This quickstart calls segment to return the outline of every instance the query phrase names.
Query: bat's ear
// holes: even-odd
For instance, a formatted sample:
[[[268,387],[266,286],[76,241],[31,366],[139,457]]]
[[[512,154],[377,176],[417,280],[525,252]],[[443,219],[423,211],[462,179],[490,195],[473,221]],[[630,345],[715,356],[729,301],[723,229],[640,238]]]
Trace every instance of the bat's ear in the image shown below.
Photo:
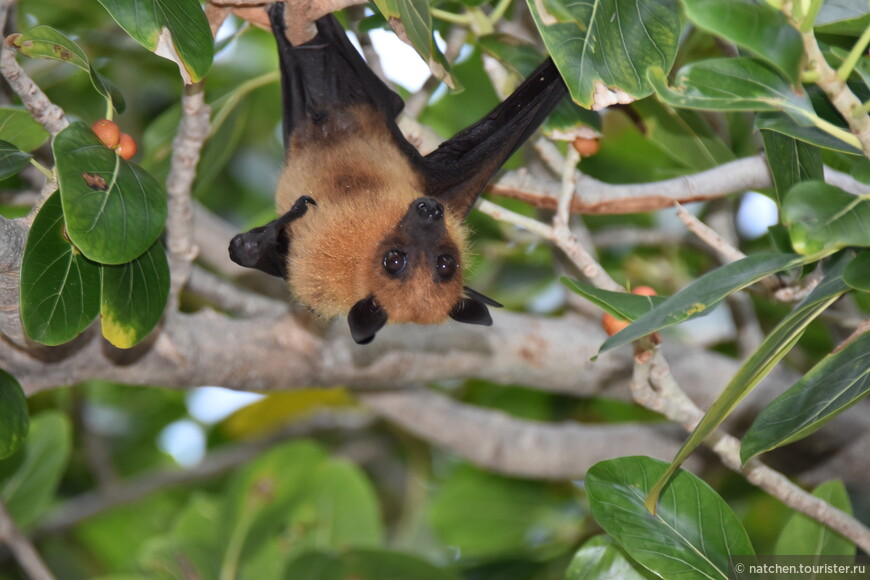
[[[374,338],[376,333],[386,324],[388,316],[386,312],[382,309],[373,296],[358,301],[350,310],[348,316],[348,321],[352,337],[357,344],[369,344]]]
[[[290,241],[286,226],[291,222],[305,214],[309,205],[316,205],[313,199],[308,196],[301,196],[289,211],[279,218],[265,225],[235,236],[231,241],[229,247],[230,259],[241,266],[260,270],[268,274],[287,279],[286,262]]]
[[[492,319],[487,306],[502,307],[501,304],[467,287],[463,288],[467,296],[462,298],[454,307],[450,313],[450,317],[460,322],[464,323],[488,326],[492,326]]]

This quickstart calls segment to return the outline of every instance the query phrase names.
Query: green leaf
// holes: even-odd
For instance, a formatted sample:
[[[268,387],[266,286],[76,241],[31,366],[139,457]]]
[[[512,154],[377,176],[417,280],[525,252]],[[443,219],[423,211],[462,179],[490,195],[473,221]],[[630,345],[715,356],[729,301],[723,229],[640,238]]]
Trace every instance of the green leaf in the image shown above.
[[[14,453],[26,439],[29,428],[29,418],[26,398],[18,381],[10,374],[0,368],[0,459],[5,459]]]
[[[790,25],[784,13],[771,7],[767,3],[748,0],[683,0],[686,16],[698,27],[751,51],[779,69],[796,86],[800,81],[800,68],[803,51],[802,37],[796,28]]]
[[[703,441],[707,436],[723,422],[739,403],[775,366],[791,349],[800,338],[807,326],[849,289],[843,280],[843,271],[849,260],[849,256],[841,255],[828,269],[819,285],[775,327],[737,372],[714,402],[682,446],[663,477],[654,485],[647,502],[649,509],[654,509],[658,494],[667,483],[670,476]]]
[[[123,264],[137,258],[152,246],[163,229],[167,211],[164,189],[147,173],[137,165],[125,160],[103,145],[87,125],[77,121],[59,133],[54,139],[53,148],[57,166],[58,178],[68,236],[88,259],[105,264]]]
[[[804,93],[796,93],[785,78],[769,65],[757,59],[741,57],[710,59],[690,64],[680,69],[673,83],[673,87],[669,87],[663,69],[651,70],[649,75],[657,93],[664,102],[674,107],[723,111],[783,111],[805,125],[814,121],[816,116],[808,96]]]
[[[22,151],[31,151],[43,145],[49,139],[49,134],[41,124],[34,119],[27,110],[22,107],[2,107],[0,111],[0,139],[10,143]]]
[[[664,302],[668,298],[661,296],[649,296],[637,295],[625,292],[618,292],[603,290],[588,284],[562,276],[561,280],[563,284],[576,293],[582,296],[612,315],[623,320],[635,320]]]
[[[782,206],[782,223],[789,228],[793,246],[798,253],[808,255],[829,252],[848,246],[870,247],[870,195],[858,196],[849,194],[837,187],[820,181],[802,182],[792,188],[787,195]]]
[[[861,150],[854,146],[841,140],[827,132],[816,127],[799,125],[794,119],[782,113],[760,112],[755,117],[756,128],[763,131],[762,136],[767,132],[777,132],[791,137],[804,143],[831,150],[852,155],[862,155]]]
[[[858,36],[862,34],[870,24],[870,9],[864,0],[826,0],[822,5],[815,22],[816,31],[820,33]]]
[[[167,301],[170,283],[169,268],[162,244],[158,240],[149,250],[131,262],[119,265],[102,265],[101,302],[101,317],[102,335],[117,348],[131,348],[145,338],[161,319]]]
[[[214,54],[214,43],[210,28],[199,0],[99,0],[115,21],[135,40],[151,52],[175,62],[178,66],[184,82],[190,84],[202,80],[210,69]]]
[[[639,318],[632,324],[606,341],[599,350],[599,354],[630,343],[649,334],[705,314],[727,296],[756,282],[767,276],[803,264],[805,259],[795,254],[757,254],[726,265],[705,274],[688,286]]]
[[[828,556],[853,556],[857,553],[855,544],[835,532],[815,519],[800,513],[794,513],[785,524],[776,543],[774,554],[781,555],[793,555],[813,557]],[[846,488],[841,481],[833,480],[820,484],[811,494],[847,514],[852,515],[852,508]],[[801,563],[812,566],[825,563],[822,557],[815,560],[810,558]]]
[[[28,153],[24,153],[17,147],[11,143],[0,140],[0,180],[1,180],[16,174],[29,164],[33,156]]]
[[[844,279],[849,286],[858,290],[865,292],[870,292],[870,249],[862,251],[848,264],[844,273]]]
[[[286,580],[371,580],[400,579],[427,580],[456,580],[457,576],[449,571],[438,568],[419,558],[411,555],[388,551],[361,549],[355,549],[338,555],[320,551],[305,552],[289,564],[283,576]]]
[[[740,521],[721,497],[702,480],[683,470],[676,474],[663,494],[656,513],[652,516],[643,504],[652,483],[665,472],[667,464],[647,457],[625,457],[597,463],[587,473],[585,483],[593,516],[600,526],[617,540],[632,558],[662,578],[729,578],[729,556],[734,555],[753,555],[754,550]]]
[[[674,62],[681,28],[678,4],[675,0],[595,0],[588,2],[566,2],[554,0],[545,3],[534,0],[527,1],[544,42],[566,81],[574,101],[587,109],[593,105],[595,94],[605,89],[618,90],[637,100],[653,92],[645,71],[655,67],[668,71]],[[551,14],[542,14],[538,7],[543,3]],[[555,22],[551,22],[555,13]]]
[[[297,537],[295,542],[305,542],[312,547],[330,548],[340,550],[352,547],[378,547],[384,542],[384,531],[380,516],[380,510],[375,492],[371,484],[360,469],[351,463],[336,458],[317,466],[313,472],[307,488],[292,519],[293,527],[306,530],[303,538]]]
[[[73,41],[62,33],[49,26],[41,25],[30,29],[14,37],[12,43],[22,54],[29,57],[56,60],[72,64],[85,72],[89,71],[89,61],[84,51]]]
[[[429,520],[438,536],[446,543],[457,547],[464,558],[489,557],[531,551],[533,547],[529,539],[534,532],[536,544],[552,544],[569,535],[565,532],[577,526],[576,518],[567,513],[557,498],[549,496],[543,483],[508,478],[488,473],[463,465],[453,472],[440,489],[430,505]]]
[[[20,304],[23,327],[29,338],[46,345],[57,345],[69,341],[85,330],[96,317],[99,311],[99,296],[100,274],[99,266],[86,259],[66,238],[60,196],[55,192],[45,203],[37,215],[29,232],[22,263],[20,279]]]
[[[311,473],[329,459],[324,449],[318,445],[305,441],[282,444],[264,454],[235,474],[224,496],[219,529],[223,532],[225,548],[222,568],[226,570],[236,569],[246,556],[266,543],[287,521],[293,507],[298,503],[308,487]]]
[[[766,130],[761,132],[764,144],[767,162],[773,177],[779,206],[787,192],[796,184],[806,180],[823,179],[823,165],[820,151],[814,147],[783,134]]]
[[[697,171],[711,168],[726,162],[734,160],[735,156],[700,114],[687,110],[676,110],[652,98],[648,98],[634,103],[633,107],[640,114],[649,139],[680,164]]]
[[[817,430],[840,413],[856,403],[870,392],[870,333],[864,333],[841,350],[828,355],[791,387],[775,399],[762,410],[744,436],[741,448],[741,458],[744,462],[756,455],[804,438]]]
[[[69,459],[71,448],[71,427],[66,416],[54,411],[47,411],[33,417],[28,438],[25,443],[14,455],[0,462],[0,497],[15,521],[22,528],[30,528],[48,508]]]
[[[90,63],[84,51],[72,40],[52,27],[40,25],[14,37],[13,43],[21,53],[29,57],[56,60],[69,63],[89,74],[93,87],[105,98],[111,100],[115,109],[119,112],[124,112],[124,100],[117,88],[109,82],[96,71]]]
[[[627,580],[645,580],[654,576],[628,557],[623,549],[608,536],[600,535],[592,538],[583,544],[573,557],[565,576],[564,580],[610,580],[614,579]]]

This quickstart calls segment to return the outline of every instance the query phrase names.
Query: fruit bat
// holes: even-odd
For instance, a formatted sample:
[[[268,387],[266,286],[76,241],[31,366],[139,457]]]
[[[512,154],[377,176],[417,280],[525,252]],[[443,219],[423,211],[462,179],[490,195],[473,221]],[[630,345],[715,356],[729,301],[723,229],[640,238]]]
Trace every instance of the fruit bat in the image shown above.
[[[549,58],[488,116],[454,136],[424,157],[404,138],[395,121],[404,104],[368,67],[332,14],[316,20],[317,35],[296,47],[286,38],[283,3],[274,3],[268,11],[279,52],[286,164],[275,195],[280,218],[233,238],[229,253],[234,262],[286,279],[296,300],[326,318],[346,315],[354,341],[367,344],[387,322],[440,323],[449,317],[464,323],[491,325],[488,307],[500,304],[463,285],[462,269],[467,259],[467,232],[463,222],[488,181],[568,92],[554,64]]]

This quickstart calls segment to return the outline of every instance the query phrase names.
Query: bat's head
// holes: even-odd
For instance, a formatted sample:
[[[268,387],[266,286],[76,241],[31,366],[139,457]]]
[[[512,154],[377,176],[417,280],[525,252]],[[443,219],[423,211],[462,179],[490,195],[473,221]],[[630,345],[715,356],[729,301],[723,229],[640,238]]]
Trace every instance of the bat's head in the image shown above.
[[[420,197],[412,202],[402,218],[379,242],[370,265],[371,294],[354,305],[347,315],[352,335],[356,342],[363,344],[371,341],[378,330],[388,322],[413,322],[423,324],[440,323],[449,317],[461,322],[488,325],[492,322],[486,305],[499,306],[497,303],[463,286],[462,266],[466,243],[466,233],[460,221],[436,199],[431,197]]]

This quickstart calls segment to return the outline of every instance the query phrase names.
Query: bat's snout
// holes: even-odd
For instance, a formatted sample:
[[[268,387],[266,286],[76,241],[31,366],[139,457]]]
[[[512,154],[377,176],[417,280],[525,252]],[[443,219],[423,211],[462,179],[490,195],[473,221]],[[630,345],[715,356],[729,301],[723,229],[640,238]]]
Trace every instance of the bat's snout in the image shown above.
[[[413,203],[413,205],[419,218],[426,222],[434,222],[442,220],[444,215],[444,209],[441,203],[435,199],[430,197],[425,197],[417,199]]]

